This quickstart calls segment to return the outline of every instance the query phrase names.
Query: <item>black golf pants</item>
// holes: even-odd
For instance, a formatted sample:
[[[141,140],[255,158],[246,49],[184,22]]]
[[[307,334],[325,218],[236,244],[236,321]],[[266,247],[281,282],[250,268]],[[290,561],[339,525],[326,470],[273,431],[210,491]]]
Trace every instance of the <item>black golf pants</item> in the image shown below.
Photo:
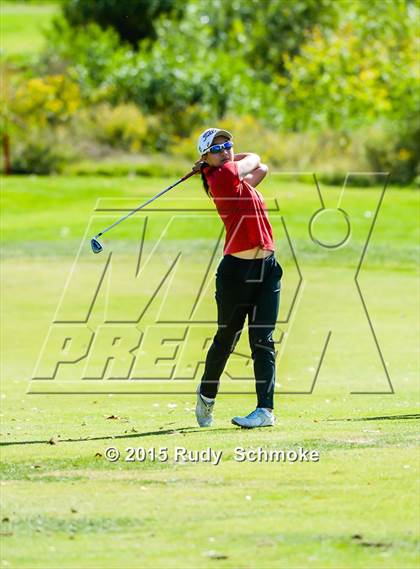
[[[208,398],[215,398],[219,387],[220,378],[229,357],[240,337],[247,315],[248,319],[249,340],[255,375],[258,407],[274,408],[273,399],[275,383],[275,352],[272,334],[274,330],[279,310],[281,279],[283,271],[274,254],[262,259],[246,260],[230,255],[225,255],[219,265],[216,274],[216,298],[218,314],[218,329],[207,354],[204,373],[201,380],[200,393]]]

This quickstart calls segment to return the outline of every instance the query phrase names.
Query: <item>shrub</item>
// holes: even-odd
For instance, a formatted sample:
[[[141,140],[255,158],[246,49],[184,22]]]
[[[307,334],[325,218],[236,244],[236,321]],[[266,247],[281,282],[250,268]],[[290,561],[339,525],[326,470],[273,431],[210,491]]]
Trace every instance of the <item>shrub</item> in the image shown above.
[[[57,173],[61,172],[65,164],[75,158],[75,151],[66,143],[58,139],[55,132],[43,130],[41,131],[34,131],[27,137],[18,139],[14,144],[11,161],[12,172],[16,174],[35,174],[44,175]]]
[[[142,150],[148,133],[148,126],[146,118],[134,104],[122,104],[114,107],[105,103],[92,108],[89,113],[92,127],[92,134],[100,143],[104,143],[114,147],[135,152]]]
[[[419,72],[418,57],[418,34],[419,10],[417,5],[406,0],[394,0],[387,2],[380,0],[371,0],[367,2],[349,2],[347,8],[342,12],[339,26],[332,30],[317,26],[309,33],[300,48],[300,53],[294,57],[285,54],[286,76],[279,79],[288,110],[286,118],[288,125],[295,129],[304,130],[311,128],[357,129],[385,118],[389,120],[406,120],[409,115],[418,112],[420,100],[418,87]]]
[[[257,152],[262,160],[270,165],[271,169],[296,174],[301,177],[303,172],[316,172],[323,184],[342,185],[348,173],[347,186],[369,186],[384,182],[384,172],[390,172],[392,182],[398,184],[409,184],[419,173],[418,159],[419,153],[418,144],[419,136],[409,135],[415,131],[412,126],[406,130],[400,125],[390,122],[381,122],[365,128],[350,132],[329,130],[301,132],[283,132],[266,128],[250,114],[240,117],[228,116],[225,120],[212,122],[194,130],[191,136],[181,139],[174,138],[170,151],[174,156],[183,157],[191,162],[197,160],[196,140],[206,126],[218,126],[234,133],[235,152]]]
[[[111,29],[103,30],[96,24],[90,24],[82,28],[73,28],[63,19],[57,18],[50,29],[46,33],[46,47],[40,59],[39,66],[39,72],[43,74],[55,73],[57,69],[71,77],[78,83],[80,90],[85,101],[94,102],[106,100],[113,96],[114,88],[108,79],[112,70],[122,65],[124,59],[132,53],[119,43],[118,33]]]
[[[280,124],[282,120],[282,102],[275,82],[263,78],[240,56],[229,55],[222,46],[212,47],[209,32],[190,15],[189,20],[180,22],[180,29],[175,31],[170,21],[162,21],[158,31],[158,40],[153,43],[145,41],[141,43],[137,52],[119,43],[117,34],[111,29],[102,30],[95,23],[73,30],[63,19],[55,21],[55,26],[48,36],[48,47],[43,56],[43,69],[49,72],[61,66],[77,81],[84,99],[90,102],[106,101],[114,105],[131,102],[137,105],[142,111],[164,117],[173,134],[183,136],[191,131],[192,122],[213,116],[222,117],[235,110],[247,110],[274,124]],[[194,11],[190,5],[186,11]]]
[[[10,144],[11,162],[10,166],[12,171],[16,173],[26,173],[47,174],[60,171],[63,164],[76,155],[69,142],[69,131],[73,119],[81,104],[80,92],[77,84],[72,81],[67,77],[60,74],[27,78],[21,75],[11,77],[7,84],[8,88],[2,90],[1,121],[0,129],[2,136],[8,137]],[[7,77],[7,68],[3,75]]]
[[[372,169],[379,171],[389,171],[391,175],[391,179],[393,183],[405,185],[415,180],[416,176],[420,175],[420,166],[419,162],[420,150],[420,122],[417,117],[413,117],[411,124],[402,124],[398,122],[379,125],[370,131],[368,140],[366,142],[366,151],[368,159]]]
[[[20,80],[13,97],[8,103],[11,113],[17,116],[22,120],[31,125],[38,127],[42,127],[48,125],[54,125],[66,122],[71,118],[81,105],[80,91],[78,85],[66,76],[61,75],[50,75],[42,77],[33,77],[26,80],[22,79]]]
[[[168,13],[173,16],[177,16],[177,11],[182,5],[176,0],[131,0],[127,2],[122,2],[118,0],[63,0],[63,12],[67,20],[74,26],[81,26],[92,20],[105,29],[111,27],[117,31],[122,40],[130,42],[133,46],[137,45],[138,41],[146,37],[155,37],[155,27],[158,17]]]

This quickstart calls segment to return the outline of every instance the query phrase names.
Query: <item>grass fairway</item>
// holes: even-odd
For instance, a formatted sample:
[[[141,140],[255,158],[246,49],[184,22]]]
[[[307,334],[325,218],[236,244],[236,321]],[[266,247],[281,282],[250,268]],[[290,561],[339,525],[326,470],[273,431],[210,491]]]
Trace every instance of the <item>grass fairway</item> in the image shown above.
[[[22,2],[8,2],[6,1],[1,3],[0,14],[0,26],[1,48],[3,54],[7,56],[30,55],[35,53],[40,50],[45,41],[42,32],[48,25],[54,16],[59,13],[59,8],[58,4],[49,3],[31,4],[26,4]]]
[[[383,358],[382,363],[353,279],[381,197],[381,188],[346,191],[339,204],[351,215],[351,235],[345,247],[332,250],[316,246],[308,237],[308,220],[320,206],[315,187],[273,176],[260,187],[270,208],[277,241],[277,256],[285,270],[278,330],[277,425],[273,428],[245,432],[230,425],[231,416],[249,412],[255,405],[246,332],[242,337],[228,366],[222,385],[213,428],[201,431],[195,424],[193,394],[197,379],[191,371],[191,362],[201,361],[205,354],[200,335],[181,345],[175,360],[180,381],[157,380],[174,365],[159,337],[143,348],[144,371],[150,381],[81,380],[77,366],[52,381],[31,381],[36,362],[64,289],[69,284],[60,309],[70,320],[82,315],[109,253],[113,257],[107,309],[128,319],[148,301],[155,285],[153,279],[181,250],[187,262],[179,267],[182,279],[173,278],[170,292],[162,289],[138,329],[162,319],[181,322],[209,266],[209,275],[194,314],[194,331],[202,326],[210,338],[214,331],[213,269],[221,255],[220,245],[211,261],[220,225],[207,206],[196,178],[170,193],[149,216],[141,265],[161,237],[150,265],[138,283],[131,279],[145,214],[136,215],[108,236],[103,255],[93,256],[83,234],[92,235],[124,213],[103,209],[132,207],[171,183],[165,179],[131,179],[14,177],[2,182],[3,259],[2,284],[2,553],[3,566],[14,568],[244,568],[418,568],[419,499],[417,430],[419,321],[418,316],[418,192],[389,188],[385,194],[357,278]],[[234,447],[319,450],[320,462],[236,462]],[[173,461],[176,446],[203,451],[209,447],[223,453],[219,464]],[[168,448],[169,461],[126,462],[127,447]],[[317,227],[318,238],[332,243],[343,233],[342,219],[332,215]],[[322,189],[326,207],[334,208],[340,198],[340,188]],[[106,447],[118,448],[122,458],[113,464],[104,458]],[[101,293],[95,306],[93,324],[100,324],[104,303]],[[319,356],[329,329],[332,333],[322,364]],[[293,303],[299,277],[289,239],[299,266],[302,284]],[[179,212],[168,226],[174,211],[194,204],[195,211]],[[96,355],[100,361],[108,354],[103,346]],[[316,385],[309,393],[319,365]]]

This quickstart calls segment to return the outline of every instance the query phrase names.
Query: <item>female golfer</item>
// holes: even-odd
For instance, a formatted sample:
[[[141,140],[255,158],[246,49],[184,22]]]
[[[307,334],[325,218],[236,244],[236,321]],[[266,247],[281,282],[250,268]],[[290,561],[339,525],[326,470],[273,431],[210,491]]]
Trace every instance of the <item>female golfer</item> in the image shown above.
[[[223,256],[216,273],[216,299],[218,315],[218,329],[207,354],[204,373],[197,391],[196,418],[201,427],[211,426],[213,421],[213,410],[221,376],[230,355],[239,339],[245,320],[248,315],[249,339],[255,374],[257,399],[257,408],[246,416],[237,416],[232,419],[233,424],[246,428],[272,426],[275,420],[273,412],[273,399],[275,383],[275,352],[272,334],[274,330],[279,308],[280,282],[283,273],[281,265],[275,260],[273,235],[262,196],[255,188],[266,176],[268,168],[262,164],[258,155],[251,153],[233,154],[232,135],[227,131],[211,127],[199,136],[198,147],[201,159],[196,162],[195,169],[200,169],[204,187],[207,193],[213,200],[226,229],[226,237]]]

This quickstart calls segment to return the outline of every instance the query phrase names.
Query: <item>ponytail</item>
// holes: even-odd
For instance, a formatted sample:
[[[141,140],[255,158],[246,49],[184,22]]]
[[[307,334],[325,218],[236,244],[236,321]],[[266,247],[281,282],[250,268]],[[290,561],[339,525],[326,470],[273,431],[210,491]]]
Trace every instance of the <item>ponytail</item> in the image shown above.
[[[204,171],[208,166],[208,164],[204,163],[203,162],[200,169],[201,177],[204,189],[208,197],[211,197],[211,193],[209,187],[205,172]]]

